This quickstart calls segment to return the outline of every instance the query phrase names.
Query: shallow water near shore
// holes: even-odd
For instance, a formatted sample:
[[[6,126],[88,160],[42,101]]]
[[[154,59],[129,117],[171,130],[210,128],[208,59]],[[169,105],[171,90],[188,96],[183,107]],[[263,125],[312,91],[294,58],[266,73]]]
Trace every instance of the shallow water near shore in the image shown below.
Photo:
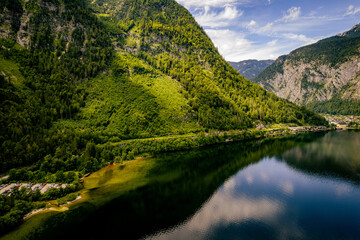
[[[111,166],[91,175],[85,182],[85,188],[81,202],[71,207],[69,211],[36,216],[23,225],[31,226],[32,231],[23,227],[5,237],[9,239],[24,236],[25,231],[28,238],[45,239],[83,238],[90,239],[256,239],[360,239],[360,141],[360,131],[344,131],[301,134],[282,138],[227,144],[186,151],[161,154],[151,158],[140,159],[121,166]]]

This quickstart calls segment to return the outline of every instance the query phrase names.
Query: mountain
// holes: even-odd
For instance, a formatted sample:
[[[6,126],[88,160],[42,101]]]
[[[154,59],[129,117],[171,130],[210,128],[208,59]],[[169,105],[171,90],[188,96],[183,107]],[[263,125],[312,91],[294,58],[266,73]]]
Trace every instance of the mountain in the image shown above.
[[[325,119],[302,107],[297,106],[266,91],[243,77],[222,58],[207,35],[187,10],[173,0],[98,0],[94,1],[76,0],[2,0],[0,4],[0,94],[1,100],[0,157],[0,172],[15,167],[37,163],[31,167],[34,174],[22,175],[28,179],[46,179],[46,174],[72,170],[90,172],[116,158],[137,154],[134,149],[113,149],[111,144],[128,139],[136,139],[201,132],[209,129],[226,130],[252,128],[257,121],[272,123],[327,124]]]
[[[270,65],[276,61],[273,60],[243,60],[245,61],[235,62],[229,62],[241,75],[248,79],[252,79],[256,77],[258,75],[266,68]]]
[[[84,175],[95,171],[112,163],[133,160],[136,156],[186,148],[227,140],[227,130],[240,130],[254,127],[260,123],[328,124],[325,119],[309,110],[282,99],[244,78],[222,58],[204,31],[196,22],[189,12],[174,0],[0,0],[0,173],[8,172],[8,182],[27,182],[68,183],[67,188],[53,188],[43,195],[38,191],[30,194],[15,188],[10,196],[0,195],[0,235],[13,229],[23,222],[24,215],[32,210],[45,207],[45,201],[57,199],[77,190]],[[231,136],[249,137],[256,135],[258,131],[230,131]]]
[[[307,106],[318,112],[337,114],[360,114],[360,24],[355,26],[350,30],[342,34],[319,41],[311,45],[300,48],[287,55],[279,57],[276,61],[255,78],[253,82],[276,94],[276,95],[301,105]]]

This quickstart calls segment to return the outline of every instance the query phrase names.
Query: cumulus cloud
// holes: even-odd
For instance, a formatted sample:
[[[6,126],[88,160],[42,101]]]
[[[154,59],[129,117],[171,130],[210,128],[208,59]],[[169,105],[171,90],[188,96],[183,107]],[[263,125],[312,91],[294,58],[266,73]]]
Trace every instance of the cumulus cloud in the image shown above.
[[[309,38],[302,34],[286,33],[282,35],[284,36],[284,37],[291,40],[294,40],[303,42],[307,44],[311,44],[316,42],[317,40],[318,39]]]
[[[235,52],[237,52],[236,56],[237,55],[242,51],[246,49],[250,49],[252,47],[252,43],[244,37],[244,35],[240,33],[226,29],[222,30],[208,29],[206,30],[205,30],[214,43],[218,48],[219,52],[228,60],[234,60],[232,57]]]
[[[254,6],[259,5],[270,4],[272,0],[205,0],[203,1],[199,0],[178,0],[176,1],[186,7],[203,7],[208,6],[217,7],[221,7],[227,4],[229,4],[241,6]]]
[[[255,20],[251,20],[247,25],[247,27],[253,27],[257,25],[257,22]]]
[[[205,30],[226,60],[233,61],[252,59],[274,59],[281,55],[286,54],[295,49],[302,46],[313,43],[320,39],[329,36],[324,34],[324,31],[317,31],[319,35],[314,35],[314,29],[329,28],[330,23],[347,18],[351,18],[360,12],[360,6],[350,5],[345,13],[346,8],[338,14],[322,15],[325,11],[320,8],[305,12],[306,8],[302,5],[301,1],[297,1],[299,5],[296,3],[285,9],[278,9],[282,12],[267,11],[270,5],[276,5],[275,1],[269,0],[176,0],[181,4],[187,8],[193,15],[197,21]],[[261,8],[264,8],[265,15],[261,15]]]
[[[229,4],[237,2],[237,0],[207,0],[203,1],[195,0],[177,0],[179,3],[187,7],[200,7],[211,6],[215,7],[224,6],[225,4]],[[248,2],[247,0],[246,2]]]
[[[299,7],[293,7],[289,9],[288,8],[287,14],[279,21],[289,22],[293,21],[298,20],[301,14],[301,8]]]
[[[278,42],[278,39],[275,39],[267,43],[267,45],[273,47],[274,45],[275,47]]]
[[[355,15],[360,12],[360,7],[356,8],[352,5],[351,4],[348,8],[347,13],[346,11],[345,16],[351,15]]]
[[[289,44],[294,44],[294,41],[288,44],[281,43],[280,45],[277,39],[270,41],[263,44],[259,44],[255,42],[248,40],[245,34],[227,29],[222,29],[218,30],[214,29],[205,29],[207,33],[212,40],[222,56],[229,61],[238,61],[250,59],[257,59],[261,60],[270,59],[274,59],[281,55],[285,49],[289,47],[293,47],[293,45],[289,46]]]
[[[228,26],[232,21],[233,20],[241,16],[242,16],[243,12],[242,11],[238,11],[236,7],[234,6],[226,5],[228,6],[225,6],[224,10],[219,13],[215,12],[216,11],[211,11],[211,9],[208,5],[204,8],[204,12],[201,14],[196,15],[195,17],[199,24],[204,27],[210,27],[212,28],[222,26]]]

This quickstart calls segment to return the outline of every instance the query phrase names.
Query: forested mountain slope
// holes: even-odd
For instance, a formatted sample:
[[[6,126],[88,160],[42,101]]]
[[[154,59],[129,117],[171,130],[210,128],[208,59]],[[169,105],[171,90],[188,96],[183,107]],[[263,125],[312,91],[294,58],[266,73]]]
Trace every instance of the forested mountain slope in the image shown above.
[[[279,57],[272,65],[267,68],[258,76],[252,81],[257,83],[281,97],[296,103],[307,106],[319,112],[338,114],[360,114],[360,25],[356,25],[350,30],[342,34],[322,40],[314,44],[300,48],[292,52],[288,55]]]
[[[274,60],[243,60],[245,61],[233,62],[229,62],[241,75],[248,79],[252,79],[259,75],[263,70],[273,63],[274,63]]]
[[[142,138],[203,131],[207,129],[229,130],[252,127],[255,121],[307,124],[326,124],[325,120],[318,115],[277,97],[239,75],[219,54],[211,41],[187,10],[172,0],[96,0],[92,1],[76,0],[5,0],[0,2],[0,58],[1,88],[0,171],[37,162],[33,167],[36,175],[27,177],[43,178],[48,171],[52,172],[73,170],[92,171],[123,152],[110,152],[103,147],[93,145],[135,138]]]

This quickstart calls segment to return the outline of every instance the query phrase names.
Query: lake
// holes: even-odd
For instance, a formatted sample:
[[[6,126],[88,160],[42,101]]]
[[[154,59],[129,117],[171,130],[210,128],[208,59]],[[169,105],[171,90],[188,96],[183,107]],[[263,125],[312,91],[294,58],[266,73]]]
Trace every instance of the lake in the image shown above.
[[[161,154],[151,158],[139,160],[132,170],[132,165],[106,169],[99,175],[90,176],[86,194],[87,200],[72,207],[69,211],[53,214],[40,221],[40,215],[32,221],[38,223],[25,235],[30,238],[43,239],[67,238],[104,239],[360,239],[360,131],[341,131],[304,134],[280,138],[227,144],[180,152]],[[111,179],[121,179],[129,171],[139,174],[136,179],[125,182],[111,182]]]

